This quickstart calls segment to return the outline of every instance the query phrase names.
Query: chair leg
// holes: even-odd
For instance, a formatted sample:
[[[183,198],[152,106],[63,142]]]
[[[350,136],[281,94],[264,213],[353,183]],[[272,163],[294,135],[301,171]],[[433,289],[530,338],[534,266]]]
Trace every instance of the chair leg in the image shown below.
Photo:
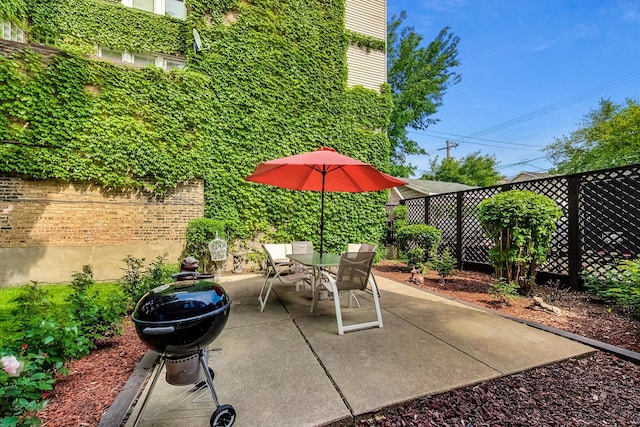
[[[377,286],[374,281],[371,282],[372,288],[372,294],[374,301],[375,310],[376,314],[376,320],[368,322],[347,325],[343,325],[341,314],[339,310],[339,301],[336,305],[336,312],[338,319],[338,325],[339,335],[342,335],[346,332],[348,332],[377,327],[378,329],[383,327],[382,315],[380,306]]]
[[[376,290],[378,297],[380,297],[380,293],[378,289],[377,288],[377,283],[375,279],[375,277],[371,271],[368,281],[370,287],[371,287],[373,293],[373,289],[374,285],[376,286]]]
[[[349,300],[348,307],[351,308],[352,306],[352,301],[354,301],[359,309],[361,307],[357,298],[353,291],[349,291]]]
[[[377,284],[374,279],[371,283],[372,288],[372,292],[377,319],[377,323],[379,328],[383,327],[382,315],[381,310],[379,299],[380,299],[380,294],[378,289]]]
[[[333,290],[334,298],[334,302],[336,314],[336,318],[338,330],[338,334],[340,335],[344,335],[344,330],[341,312],[339,293],[335,285],[336,284],[331,283]]]
[[[265,306],[270,292],[272,288],[273,280],[275,278],[271,278],[271,280],[267,277],[264,284],[263,285],[260,294],[258,298],[260,305],[260,311],[263,312]],[[266,287],[266,292],[263,299],[263,293],[265,290]]]

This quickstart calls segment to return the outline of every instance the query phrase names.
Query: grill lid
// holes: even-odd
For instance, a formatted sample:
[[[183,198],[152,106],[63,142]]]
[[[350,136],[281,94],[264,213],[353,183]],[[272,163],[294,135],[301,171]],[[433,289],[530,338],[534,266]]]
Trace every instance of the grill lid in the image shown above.
[[[151,290],[140,299],[132,316],[133,320],[137,322],[154,323],[179,323],[183,321],[193,320],[215,314],[227,309],[230,303],[228,296],[223,288],[215,282],[204,280],[188,280],[159,286]]]

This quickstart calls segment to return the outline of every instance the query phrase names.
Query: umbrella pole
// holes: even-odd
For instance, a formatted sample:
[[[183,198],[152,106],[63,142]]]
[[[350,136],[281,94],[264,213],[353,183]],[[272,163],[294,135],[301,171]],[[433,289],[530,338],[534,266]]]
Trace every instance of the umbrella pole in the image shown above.
[[[320,233],[320,258],[322,258],[323,250],[323,243],[324,213],[324,192],[325,182],[326,170],[324,166],[323,165],[322,176],[322,180],[321,203],[321,210]]]

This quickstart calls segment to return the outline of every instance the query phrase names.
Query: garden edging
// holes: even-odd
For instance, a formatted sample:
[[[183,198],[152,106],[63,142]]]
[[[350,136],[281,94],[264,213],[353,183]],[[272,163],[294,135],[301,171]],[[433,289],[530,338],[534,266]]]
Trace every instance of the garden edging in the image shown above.
[[[133,405],[135,400],[139,395],[153,370],[154,367],[160,358],[160,354],[152,350],[148,350],[140,361],[123,387],[107,410],[101,418],[97,427],[108,427],[121,426],[128,412]]]

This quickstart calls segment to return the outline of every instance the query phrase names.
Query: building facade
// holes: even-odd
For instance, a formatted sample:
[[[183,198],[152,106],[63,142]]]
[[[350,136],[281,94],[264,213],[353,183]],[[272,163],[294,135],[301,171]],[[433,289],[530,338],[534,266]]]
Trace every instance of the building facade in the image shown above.
[[[282,146],[293,152],[324,144],[324,136],[345,145],[335,147],[350,154],[360,151],[348,144],[361,144],[371,163],[384,162],[386,146],[382,125],[386,111],[374,105],[368,114],[369,95],[360,99],[348,90],[360,86],[382,97],[381,87],[386,81],[386,1],[347,0],[345,4],[301,1],[274,2],[267,12],[250,3],[171,0],[53,0],[49,3],[24,1],[24,7],[9,10],[0,4],[0,51],[13,75],[1,76],[32,86],[13,89],[16,100],[42,88],[43,81],[55,85],[41,92],[43,111],[17,113],[5,108],[0,114],[0,155],[5,161],[0,167],[0,286],[37,280],[43,282],[66,281],[85,264],[92,264],[96,280],[113,280],[122,276],[122,259],[131,254],[150,261],[166,253],[173,263],[183,254],[187,222],[201,216],[250,218],[270,212],[267,206],[256,214],[252,193],[264,190],[247,188],[242,179],[259,160],[280,154]],[[155,194],[113,188],[107,178],[114,177],[135,186],[144,181],[167,182],[160,198]],[[20,61],[38,61],[43,64],[37,73],[22,74]],[[163,158],[168,151],[190,171],[168,171],[171,160]],[[201,173],[192,173],[186,165],[206,156]],[[40,160],[25,170],[19,163],[26,155]],[[67,78],[85,79],[75,88]],[[62,71],[47,75],[52,63]],[[156,153],[155,140],[165,151]],[[110,151],[122,146],[125,154]],[[269,204],[270,197],[258,196]]]

